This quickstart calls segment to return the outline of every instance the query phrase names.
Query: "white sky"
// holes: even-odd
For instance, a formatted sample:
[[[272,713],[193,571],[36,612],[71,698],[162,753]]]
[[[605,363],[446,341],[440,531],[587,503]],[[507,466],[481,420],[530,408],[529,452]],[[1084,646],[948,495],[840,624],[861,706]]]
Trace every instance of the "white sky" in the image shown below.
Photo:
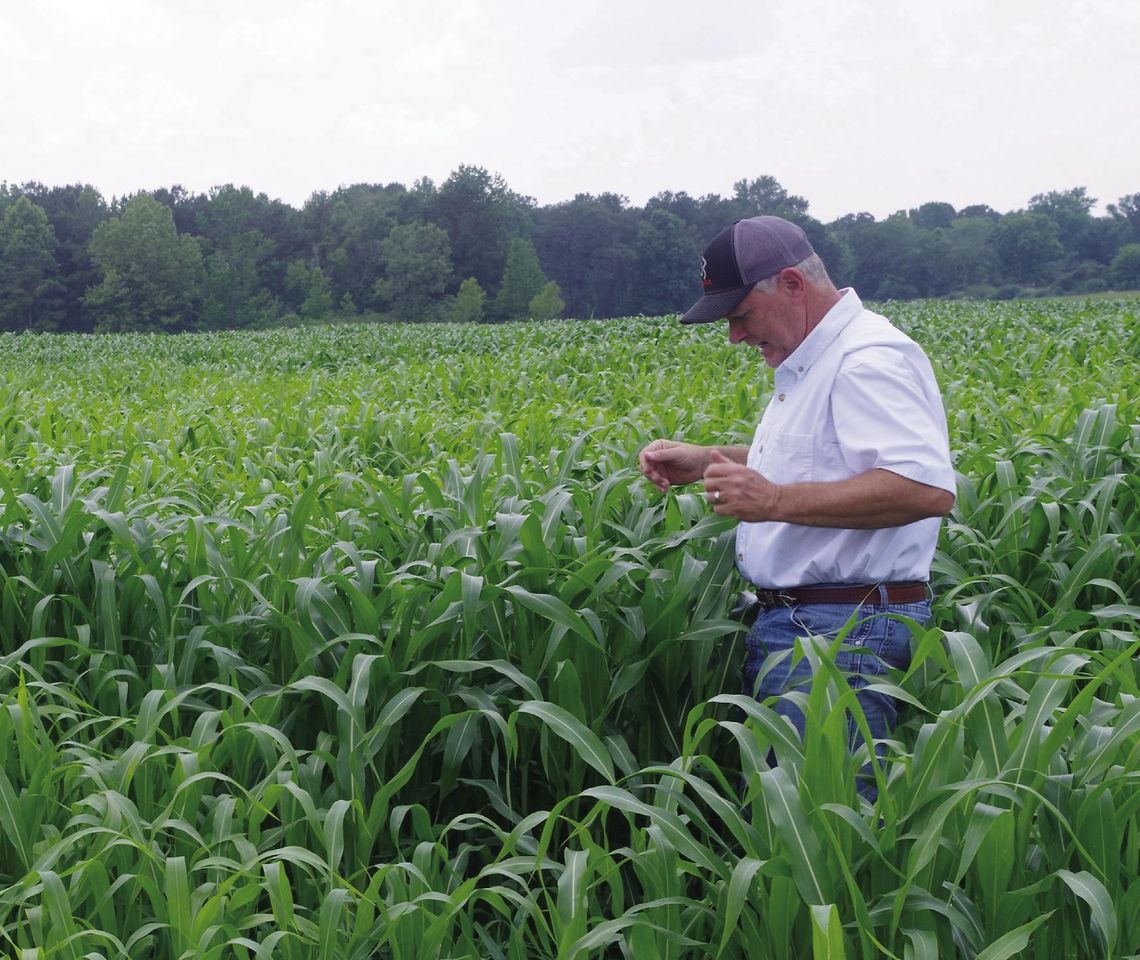
[[[734,181],[768,174],[810,202],[810,213],[824,221],[864,209],[878,217],[931,200],[988,204],[1003,212],[1023,207],[1036,193],[1082,186],[1103,205],[1140,190],[1140,0],[573,0],[327,0],[0,0],[0,182],[91,183],[107,197],[176,183],[197,192],[225,183],[243,184],[299,207],[312,192],[358,182],[443,181],[461,162],[484,166],[542,205],[567,200],[579,192],[624,194],[637,206],[661,190],[730,195]]]

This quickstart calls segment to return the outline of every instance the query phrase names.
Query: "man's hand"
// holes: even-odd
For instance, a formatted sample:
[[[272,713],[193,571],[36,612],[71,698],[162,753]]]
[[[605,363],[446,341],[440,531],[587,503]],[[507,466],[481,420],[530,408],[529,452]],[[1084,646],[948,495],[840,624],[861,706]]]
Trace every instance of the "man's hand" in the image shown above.
[[[765,478],[762,474],[713,451],[703,475],[707,498],[718,515],[734,517],[742,521],[757,522],[773,519],[776,514],[780,488]]]
[[[681,485],[691,483],[701,478],[713,452],[711,448],[672,440],[657,439],[642,450],[639,456],[641,470],[648,479],[664,493],[672,485]]]

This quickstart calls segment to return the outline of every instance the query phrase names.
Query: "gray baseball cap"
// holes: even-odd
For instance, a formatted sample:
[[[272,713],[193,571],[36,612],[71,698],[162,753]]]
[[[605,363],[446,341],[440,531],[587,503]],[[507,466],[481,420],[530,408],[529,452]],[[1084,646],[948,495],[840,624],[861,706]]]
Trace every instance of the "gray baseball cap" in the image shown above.
[[[680,319],[685,324],[711,322],[723,318],[739,304],[757,282],[775,275],[785,268],[799,263],[815,253],[804,232],[799,226],[779,217],[766,215],[738,221],[720,233],[706,247],[701,260],[704,295]]]

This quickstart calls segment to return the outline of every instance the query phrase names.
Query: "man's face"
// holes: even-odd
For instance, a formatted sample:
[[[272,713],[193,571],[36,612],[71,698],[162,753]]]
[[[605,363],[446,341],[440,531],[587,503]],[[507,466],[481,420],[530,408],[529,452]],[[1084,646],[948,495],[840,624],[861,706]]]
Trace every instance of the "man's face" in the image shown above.
[[[807,316],[802,298],[791,296],[783,286],[778,286],[775,292],[766,294],[753,289],[727,318],[730,343],[744,343],[759,350],[770,367],[776,368],[803,342],[808,332]]]

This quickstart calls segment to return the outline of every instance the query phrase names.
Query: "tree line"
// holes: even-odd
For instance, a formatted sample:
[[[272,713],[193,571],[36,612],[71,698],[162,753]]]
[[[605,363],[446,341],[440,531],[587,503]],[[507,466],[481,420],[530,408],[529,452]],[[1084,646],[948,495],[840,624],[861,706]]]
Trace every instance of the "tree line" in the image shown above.
[[[258,328],[282,323],[361,317],[410,321],[659,315],[684,309],[700,292],[696,266],[704,243],[735,219],[774,213],[801,224],[840,285],[854,285],[865,299],[988,297],[1140,289],[1140,192],[1122,197],[1098,217],[1085,187],[1036,195],[1023,210],[1002,214],[983,204],[960,209],[934,201],[879,220],[867,213],[851,214],[825,224],[810,216],[806,199],[790,194],[770,175],[738,181],[731,196],[661,192],[639,208],[618,194],[581,194],[566,202],[541,207],[480,166],[461,165],[442,183],[358,184],[312,195],[299,210],[244,186],[224,185],[199,195],[175,186],[106,201],[92,185],[0,184],[0,330],[109,331]]]

